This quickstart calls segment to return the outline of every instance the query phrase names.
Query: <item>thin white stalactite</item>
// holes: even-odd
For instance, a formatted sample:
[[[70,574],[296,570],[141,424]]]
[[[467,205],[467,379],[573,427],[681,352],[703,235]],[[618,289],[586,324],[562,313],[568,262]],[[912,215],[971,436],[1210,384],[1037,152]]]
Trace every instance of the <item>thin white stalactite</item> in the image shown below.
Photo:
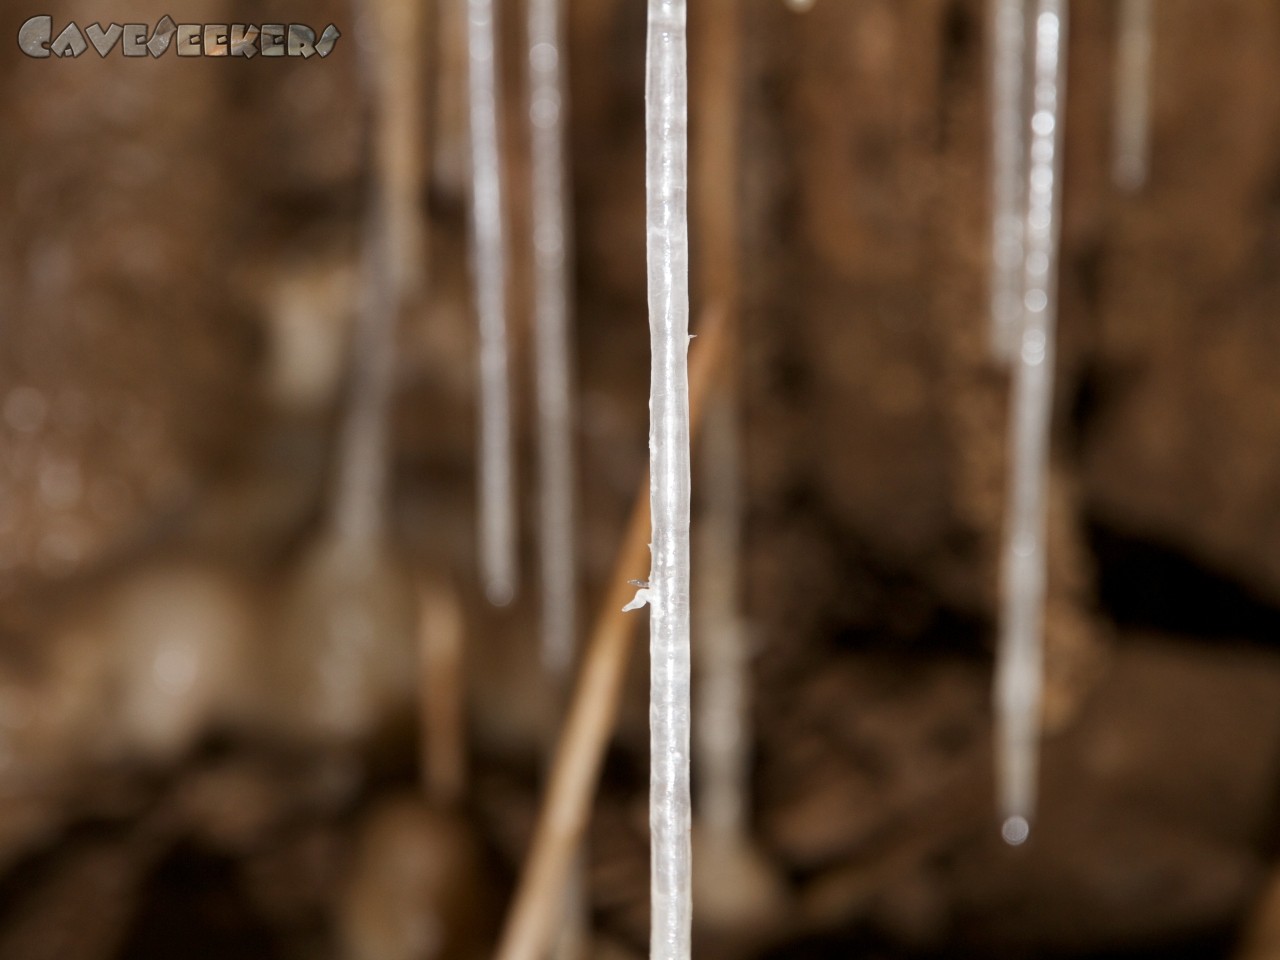
[[[1119,9],[1113,126],[1112,176],[1115,186],[1128,191],[1137,191],[1145,185],[1148,176],[1152,37],[1152,0],[1120,0]]]
[[[735,855],[748,847],[749,746],[752,740],[749,665],[739,600],[742,540],[742,495],[740,393],[738,370],[742,328],[739,302],[737,193],[738,181],[741,19],[739,0],[711,0],[703,7],[704,40],[695,50],[697,98],[694,191],[700,199],[696,212],[702,302],[722,308],[729,333],[724,370],[709,401],[697,475],[703,492],[699,535],[694,541],[694,566],[700,594],[694,608],[697,642],[694,740],[699,788],[696,807],[698,831],[707,848],[737,873],[740,864]],[[712,873],[711,884],[723,888],[722,873]],[[710,904],[705,898],[698,909],[704,917]]]
[[[1027,154],[1026,103],[1026,45],[1025,0],[990,0],[991,20],[991,185],[992,211],[990,299],[992,353],[1000,362],[1011,362],[1016,353],[1023,314],[1024,230]]]
[[[572,355],[570,331],[569,252],[564,156],[564,74],[561,0],[530,0],[528,22],[529,44],[533,239],[534,243],[534,310],[541,530],[542,652],[545,669],[562,684],[566,681],[575,654],[577,623],[572,384]]]
[[[388,493],[389,430],[387,424],[394,362],[395,298],[389,283],[392,257],[382,216],[376,210],[370,215],[363,244],[359,301],[353,335],[351,382],[347,407],[340,430],[330,524],[338,539],[351,543],[372,543],[381,539],[385,525],[385,504]]]
[[[651,740],[650,828],[651,832],[651,960],[689,960],[691,917],[690,701],[690,436],[688,379],[689,326],[687,187],[687,64],[686,5],[684,0],[649,0],[646,72],[646,169],[648,289],[652,360],[650,409],[651,505],[651,573],[649,582],[651,675],[650,712]]]
[[[352,366],[347,407],[341,426],[330,521],[336,537],[350,543],[374,543],[384,534],[389,467],[389,413],[394,365],[396,327],[401,306],[425,247],[416,199],[421,169],[417,141],[417,51],[403,38],[416,35],[413,3],[402,0],[373,0],[358,7],[362,22],[361,68],[372,107],[373,178],[363,237],[360,289],[352,342]]]
[[[1008,514],[1003,552],[1001,629],[995,682],[997,778],[1004,838],[1013,845],[1026,840],[1035,805],[1042,686],[1044,607],[1046,572],[1046,509],[1056,313],[1057,264],[1060,226],[1062,131],[1066,78],[1067,0],[1036,0],[1034,23],[1034,86],[1027,202],[1024,313],[1019,353],[1014,366]]]
[[[529,0],[528,14],[534,285],[534,333],[540,515],[541,641],[542,665],[559,703],[568,697],[577,648],[577,555],[575,538],[572,359],[570,327],[570,236],[568,228],[564,133],[566,89],[563,32],[563,0]],[[575,960],[589,952],[589,918],[584,857],[574,860],[565,898],[564,910],[552,956],[560,960]]]
[[[479,453],[479,531],[481,576],[487,598],[496,605],[505,605],[514,598],[517,585],[517,536],[506,308],[506,259],[499,126],[500,115],[493,0],[468,0],[469,105],[472,173],[472,262],[479,333],[480,420]]]
[[[741,477],[736,396],[720,395],[710,399],[701,454],[705,467],[698,473],[705,490],[713,491],[702,516],[698,555],[699,589],[698,621],[700,678],[696,728],[699,763],[699,828],[723,843],[747,843],[750,725],[748,658],[737,594],[740,580],[741,518]]]
[[[384,226],[388,233],[389,277],[397,309],[420,288],[424,278],[426,262],[425,220],[421,205],[424,161],[423,138],[424,98],[422,94],[424,13],[420,0],[376,0],[372,9],[379,19],[377,73],[379,119],[374,130],[376,165],[384,186],[381,192]]]

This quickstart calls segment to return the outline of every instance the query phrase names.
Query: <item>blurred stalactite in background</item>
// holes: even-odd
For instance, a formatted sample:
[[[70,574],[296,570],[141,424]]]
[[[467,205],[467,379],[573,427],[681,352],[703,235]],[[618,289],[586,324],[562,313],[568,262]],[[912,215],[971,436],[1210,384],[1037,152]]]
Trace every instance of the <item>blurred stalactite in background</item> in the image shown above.
[[[1122,196],[1108,183],[1115,4],[1073,2],[1048,615],[1052,736],[1043,758],[1045,811],[1037,841],[1016,855],[1001,848],[991,807],[988,687],[1005,453],[1006,376],[986,357],[986,9],[978,0],[822,0],[801,17],[779,1],[745,9],[740,202],[746,477],[745,607],[756,652],[755,839],[789,884],[790,913],[750,945],[706,939],[705,958],[783,957],[876,948],[886,957],[1126,954],[1143,948],[1222,956],[1274,867],[1276,762],[1280,755],[1280,566],[1274,505],[1280,432],[1276,174],[1280,167],[1280,9],[1251,0],[1156,2],[1151,177],[1143,193]],[[361,216],[370,172],[349,4],[321,0],[302,19],[345,32],[326,61],[34,60],[0,51],[0,286],[0,867],[0,956],[171,957],[177,929],[250,957],[334,957],[339,932],[378,923],[376,884],[447,854],[486,898],[515,873],[532,822],[547,691],[534,688],[537,614],[528,596],[504,613],[485,610],[473,580],[474,346],[465,259],[467,156],[460,23],[438,3],[429,97],[433,171],[420,196],[431,239],[425,294],[405,311],[396,376],[393,532],[414,563],[452,574],[467,623],[474,771],[469,801],[443,821],[406,811],[397,798],[416,778],[410,732],[393,726],[352,764],[282,747],[267,726],[255,679],[282,577],[320,518],[356,289]],[[583,589],[592,610],[645,461],[647,372],[643,206],[643,5],[603,0],[570,4],[570,163],[575,209]],[[589,841],[596,930],[619,956],[641,955],[647,935],[647,856],[643,810],[647,734],[642,663],[636,665]],[[512,236],[529,236],[522,17],[501,6]],[[511,288],[517,366],[528,361],[528,252],[517,251]],[[1173,595],[1190,610],[1227,589],[1230,625],[1161,615]],[[43,955],[80,902],[107,903],[77,943]],[[255,4],[207,1],[180,12],[194,20],[261,21]],[[460,932],[482,942],[500,923],[498,896]],[[147,672],[162,648],[182,696]],[[153,23],[172,8],[137,0],[128,15]],[[227,908],[217,931],[205,904]]]

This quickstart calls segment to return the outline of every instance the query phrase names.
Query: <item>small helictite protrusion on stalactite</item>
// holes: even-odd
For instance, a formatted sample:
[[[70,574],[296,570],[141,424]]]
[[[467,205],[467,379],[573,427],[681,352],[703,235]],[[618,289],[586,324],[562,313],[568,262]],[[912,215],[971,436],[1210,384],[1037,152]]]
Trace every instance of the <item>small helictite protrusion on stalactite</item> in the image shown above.
[[[1028,132],[1025,106],[1027,59],[1025,0],[990,0],[990,109],[991,131],[991,246],[990,311],[992,353],[999,361],[1010,362],[1016,353],[1023,313],[1024,252],[1023,247]]]
[[[500,108],[493,0],[467,0],[468,79],[472,180],[471,217],[472,264],[479,335],[479,537],[481,578],[487,598],[496,605],[505,605],[513,599],[517,588],[517,535],[506,306],[506,251],[499,129]]]
[[[690,434],[688,381],[689,315],[687,194],[687,66],[686,5],[684,0],[649,0],[646,72],[646,172],[648,293],[652,359],[650,409],[651,574],[649,580],[651,675],[651,957],[655,960],[687,960],[690,954],[691,907],[690,710]]]
[[[1062,128],[1065,88],[1065,53],[1068,0],[1036,0],[1032,28],[1034,43],[1034,89],[1025,233],[1024,316],[1013,378],[1007,515],[1002,560],[1002,605],[995,685],[997,778],[1004,837],[1012,844],[1026,839],[1035,804],[1042,688],[1046,549],[1045,540],[1050,421],[1053,379],[1058,247],[1060,227]]]
[[[1135,191],[1141,189],[1147,181],[1149,161],[1152,34],[1152,0],[1119,0],[1113,123],[1112,180],[1121,190]]]

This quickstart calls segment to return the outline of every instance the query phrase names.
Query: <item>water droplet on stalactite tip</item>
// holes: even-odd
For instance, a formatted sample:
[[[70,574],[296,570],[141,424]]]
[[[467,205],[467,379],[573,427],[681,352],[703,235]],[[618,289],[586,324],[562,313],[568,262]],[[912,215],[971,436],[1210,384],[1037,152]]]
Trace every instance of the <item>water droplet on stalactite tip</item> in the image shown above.
[[[479,515],[480,570],[487,598],[494,606],[506,606],[514,597],[518,582],[517,527],[509,374],[507,304],[505,290],[507,269],[499,115],[501,86],[497,81],[494,62],[494,0],[468,0],[468,80],[472,167],[473,282],[479,337],[480,370],[478,503]]]
[[[505,581],[493,581],[485,585],[485,597],[492,606],[500,608],[509,606],[515,599],[515,588],[512,583]]]
[[[1029,838],[1030,825],[1026,818],[1016,815],[1005,819],[1001,829],[1001,835],[1005,842],[1011,846],[1020,846]]]
[[[642,608],[650,602],[651,597],[651,593],[647,586],[638,589],[633,599],[622,608],[622,612],[628,612]]]

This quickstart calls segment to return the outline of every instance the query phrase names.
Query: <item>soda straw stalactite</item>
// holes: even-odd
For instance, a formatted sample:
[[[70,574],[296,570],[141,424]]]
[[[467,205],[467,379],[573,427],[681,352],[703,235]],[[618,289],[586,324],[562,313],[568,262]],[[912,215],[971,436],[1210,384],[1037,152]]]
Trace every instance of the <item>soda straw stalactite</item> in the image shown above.
[[[403,38],[414,33],[418,7],[409,0],[372,0],[359,7],[363,26],[362,67],[372,103],[372,186],[363,239],[360,296],[353,338],[351,384],[346,417],[341,428],[331,525],[341,539],[372,540],[383,536],[388,466],[388,413],[394,357],[395,326],[408,286],[421,269],[424,248],[417,198],[420,181],[419,127],[416,118],[421,112],[415,55]]]
[[[1045,518],[1053,376],[1062,142],[1068,0],[1036,0],[1034,24],[1034,89],[1025,235],[1025,284],[1023,327],[1014,367],[1008,515],[1003,552],[1001,629],[995,687],[998,792],[1005,840],[1015,845],[1026,840],[1035,803],[1041,704],[1046,553]]]
[[[574,655],[576,628],[576,573],[573,499],[574,484],[573,427],[568,268],[569,237],[567,232],[564,157],[564,67],[561,38],[561,0],[529,0],[530,119],[532,132],[532,207],[534,230],[534,312],[538,425],[542,603],[542,646],[544,663],[550,673],[564,681]]]
[[[737,381],[735,367],[739,323],[736,263],[737,112],[739,27],[736,0],[709,0],[698,34],[699,85],[697,179],[702,300],[718,304],[724,311],[727,330],[726,360],[719,390],[710,398],[699,473],[706,494],[696,552],[700,594],[696,609],[699,626],[699,692],[696,731],[700,762],[699,824],[703,832],[738,838],[744,825],[745,740],[749,737],[740,618],[737,601],[740,540],[740,488]]]
[[[426,257],[425,223],[421,203],[425,106],[422,94],[426,19],[422,5],[411,0],[378,0],[376,5],[380,24],[381,66],[373,83],[380,89],[382,120],[376,125],[374,154],[383,186],[380,195],[388,258],[388,273],[398,309],[404,300],[418,291],[425,275]]]
[[[490,602],[503,606],[514,598],[517,582],[517,538],[514,486],[514,467],[508,362],[506,305],[506,262],[499,126],[499,100],[493,0],[467,0],[468,77],[472,173],[472,226],[473,268],[480,354],[479,521],[480,563],[484,590]]]
[[[429,90],[431,129],[431,174],[433,187],[446,196],[462,197],[470,187],[471,179],[469,136],[469,81],[468,32],[466,25],[469,15],[467,4],[459,2],[431,3],[436,42],[433,46],[436,62]]]
[[[737,212],[741,25],[738,0],[707,0],[691,27],[696,95],[694,192],[701,301],[723,311],[726,333],[724,371],[709,401],[696,470],[702,495],[699,527],[693,546],[698,595],[694,605],[696,685],[694,728],[699,789],[695,797],[696,824],[695,919],[700,924],[732,931],[768,917],[779,886],[752,844],[748,829],[749,755],[752,733],[749,699],[749,663],[739,602],[742,503],[740,397],[738,371],[740,335]]]
[[[689,537],[691,488],[688,381],[687,77],[686,6],[683,0],[649,0],[646,71],[646,172],[648,291],[652,355],[650,409],[651,573],[649,581],[651,672],[650,710],[651,959],[684,960],[690,956],[691,895],[690,804],[690,582]]]
[[[635,619],[622,611],[634,592],[633,579],[644,571],[650,533],[648,483],[647,477],[637,495],[586,645],[533,836],[495,956],[496,960],[542,960],[554,929],[563,914],[565,883],[582,841],[606,747],[616,723],[624,679],[632,651]],[[701,412],[707,407],[707,394],[713,389],[722,354],[723,321],[719,311],[707,310],[700,315],[699,335],[692,348],[689,379],[691,427],[696,431]]]
[[[992,216],[990,300],[992,353],[998,359],[1008,363],[1016,353],[1022,319],[1024,199],[1026,195],[1027,127],[1025,108],[1026,41],[1025,30],[1025,0],[990,0],[991,20],[991,170]]]
[[[411,0],[367,0],[360,8],[365,29],[361,63],[372,102],[372,186],[363,239],[360,296],[353,339],[351,383],[347,413],[341,429],[331,523],[339,538],[355,541],[380,541],[384,538],[389,458],[389,412],[394,365],[396,328],[402,305],[422,276],[425,260],[425,240],[418,197],[422,182],[420,57],[414,37],[421,37],[422,21],[419,5]]]
[[[528,11],[534,279],[534,324],[539,462],[541,610],[541,648],[544,668],[560,703],[567,697],[577,642],[577,613],[572,381],[569,254],[571,248],[567,224],[566,176],[564,155],[565,67],[561,0],[530,0]],[[583,873],[580,862],[569,884],[565,915],[554,955],[561,960],[571,960],[586,953],[587,919]]]
[[[1152,13],[1151,0],[1120,0],[1114,102],[1112,172],[1113,182],[1122,190],[1137,191],[1146,184],[1149,161],[1149,109],[1151,85]]]

